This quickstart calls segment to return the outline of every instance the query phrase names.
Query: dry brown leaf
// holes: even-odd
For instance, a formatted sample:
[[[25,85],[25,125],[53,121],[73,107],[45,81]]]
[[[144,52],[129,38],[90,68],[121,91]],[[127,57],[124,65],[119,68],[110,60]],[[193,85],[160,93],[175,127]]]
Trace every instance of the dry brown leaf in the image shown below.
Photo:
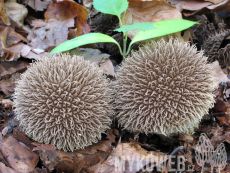
[[[1,91],[7,96],[11,96],[14,92],[14,88],[16,87],[15,85],[15,81],[19,79],[20,79],[20,75],[19,73],[15,73],[10,77],[12,78],[0,80],[0,91]]]
[[[219,145],[227,140],[230,140],[230,131],[226,131],[228,132],[225,132],[225,134],[216,136],[211,138],[211,140],[210,140],[212,144],[215,148]]]
[[[95,165],[100,162],[104,161],[112,150],[111,141],[109,140],[104,140],[106,141],[101,141],[86,148],[82,150],[76,150],[73,152],[66,152],[59,150],[55,150],[51,147],[52,150],[49,150],[50,148],[45,146],[36,148],[34,149],[39,150],[39,154],[41,159],[43,163],[50,171],[54,169],[54,168],[59,172],[71,173],[75,171],[77,172],[81,172],[81,170],[86,170],[91,166]],[[44,150],[47,148],[48,148],[48,150]],[[41,148],[40,150],[38,149]]]
[[[6,27],[0,27],[0,40],[1,38],[0,43],[1,41],[0,47],[1,57],[4,57],[4,53],[6,53],[5,45],[7,36],[8,28]]]
[[[2,135],[5,136],[7,134],[9,127],[7,126],[5,127],[4,127],[2,131]]]
[[[230,79],[228,79],[227,75],[224,73],[220,66],[218,61],[214,61],[212,64],[213,68],[213,70],[215,74],[214,74],[216,77],[217,82],[219,83],[223,81],[230,82]]]
[[[230,0],[225,0],[221,2],[221,3],[209,6],[208,9],[209,9],[216,12],[217,11],[229,11],[230,9]]]
[[[1,105],[2,104],[4,108],[9,108],[13,106],[14,105],[12,101],[9,99],[2,99],[1,101]]]
[[[10,76],[14,73],[18,72],[22,72],[26,70],[28,65],[29,65],[29,63],[25,61],[19,60],[20,61],[6,62],[1,62],[0,65],[0,79],[5,79],[10,78]]]
[[[50,144],[44,144],[36,142],[31,143],[37,147],[34,147],[32,151],[47,150],[56,150],[55,146]]]
[[[218,119],[220,126],[228,126],[229,128],[230,124],[230,117],[227,113],[227,115],[215,117]]]
[[[4,4],[4,0],[1,0],[0,3],[0,17],[2,20],[6,25],[10,25],[11,24],[9,19],[6,13],[5,5]]]
[[[126,166],[125,164],[125,169],[128,170],[132,170],[137,171],[146,165],[152,162],[158,163],[162,163],[166,161],[168,158],[168,156],[160,152],[150,151],[148,151],[142,148],[141,147],[136,140],[132,140],[132,142],[128,143],[119,143],[116,148],[114,152],[114,154],[120,158],[124,161],[132,161],[133,165],[130,165]]]
[[[17,33],[10,27],[2,25],[0,28],[0,35],[1,33],[0,41],[1,45],[0,43],[1,58],[5,58],[5,61],[10,61],[17,60],[20,56],[20,49],[24,44],[18,42],[21,41],[21,40],[28,43],[28,40],[21,35]]]
[[[17,23],[21,25],[24,25],[24,20],[28,13],[28,12],[27,8],[23,5],[15,2],[6,2],[5,5],[5,7],[7,15],[8,15]]]
[[[149,1],[135,0],[129,0],[129,6],[127,10],[123,13],[121,19],[124,26],[142,22],[155,22],[163,20],[172,19],[182,19],[181,13],[174,7],[170,5],[164,1],[160,0]],[[128,36],[132,39],[137,34],[138,30],[128,31]]]
[[[40,60],[44,57],[48,56],[49,53],[48,52],[44,52],[44,50],[40,49],[31,49],[33,48],[27,45],[24,45],[21,51],[21,56],[25,58],[31,59]]]
[[[213,11],[211,12],[224,11],[229,11],[230,9],[230,0],[205,0],[207,1],[201,0],[193,0],[189,1],[179,0],[173,0],[175,1],[171,1],[171,4],[176,7],[180,11],[182,11],[185,16],[189,16],[197,14],[202,14],[207,13]]]
[[[13,169],[6,166],[4,166],[6,165],[1,162],[0,163],[0,172],[5,173],[18,173],[20,172],[16,171]]]
[[[196,0],[190,1],[185,1],[177,0],[172,2],[174,6],[176,6],[177,9],[181,12],[182,10],[186,10],[193,11],[199,10],[212,4],[211,2],[197,1]]]
[[[34,27],[29,34],[27,38],[31,41],[30,45],[34,48],[38,49],[47,50],[51,49],[60,44],[66,41],[67,41],[68,33],[68,28],[74,26],[74,19],[68,19],[63,21],[59,21],[54,19],[51,20],[51,18],[48,22],[42,21],[44,20],[36,19],[38,20],[33,20],[31,25],[34,26]]]
[[[86,8],[91,9],[93,4],[93,0],[83,0],[83,4]]]
[[[24,172],[26,173],[32,171],[36,166],[39,160],[39,159],[38,155],[34,153],[26,147],[20,144],[17,140],[10,136],[6,137],[5,136],[1,142],[0,140],[0,148],[5,158],[6,156],[7,160],[7,161],[11,167],[20,172]]]
[[[43,11],[47,8],[48,4],[49,4],[53,1],[51,0],[42,1],[40,0],[23,0],[20,2],[26,5],[28,5],[36,11]]]
[[[116,137],[113,132],[115,130],[111,129],[109,129],[106,131],[107,135],[106,139],[108,139],[112,141],[113,142],[115,142]]]
[[[38,54],[33,52],[33,51],[34,50],[30,51],[28,55],[24,56],[22,56],[22,57],[30,59],[40,60],[44,57],[47,57],[49,53],[47,52],[42,53]]]
[[[34,170],[29,173],[48,173],[47,169],[45,168],[39,169],[41,168],[35,168]]]
[[[79,153],[84,154],[94,154],[98,151],[103,151],[107,153],[110,153],[112,151],[112,147],[111,145],[112,141],[110,140],[102,140],[104,141],[100,141],[82,150],[78,150]]]
[[[181,134],[178,138],[178,140],[184,141],[188,143],[192,143],[194,141],[194,137],[190,135],[186,134]]]
[[[74,19],[75,21],[75,26],[77,29],[77,36],[79,36],[90,32],[90,30],[89,26],[86,21],[86,19],[88,16],[88,10],[83,6],[75,2],[71,1],[60,1],[62,2],[54,3],[50,4],[47,9],[47,10],[44,15],[46,19],[46,21],[49,21],[50,19],[61,20],[61,21],[69,19]]]
[[[203,1],[213,2],[211,3],[217,4],[223,2],[225,0],[205,0]]]
[[[143,168],[146,164],[153,163],[153,165],[162,163],[168,159],[168,156],[160,152],[150,151],[148,151],[144,149],[139,145],[137,141],[133,140],[131,142],[127,143],[121,143],[120,139],[119,142],[117,146],[113,152],[104,163],[99,163],[89,168],[88,171],[92,171],[96,173],[115,173],[132,172],[136,172]]]
[[[115,76],[115,73],[113,65],[110,59],[109,58],[110,55],[109,54],[101,53],[101,51],[97,49],[87,48],[77,48],[69,51],[68,52],[70,55],[83,56],[85,60],[89,60],[90,62],[96,66],[98,66],[102,69],[105,74]]]
[[[109,58],[104,61],[105,62],[100,63],[100,68],[103,69],[103,72],[108,75],[115,76],[115,73],[113,65],[110,59]]]
[[[10,27],[8,27],[8,30],[6,43],[6,47],[9,47],[19,42],[19,41],[23,41],[27,43],[29,43],[27,39],[21,35],[16,32],[15,31],[15,30]]]
[[[32,150],[34,147],[35,146],[31,143],[33,143],[29,137],[28,139],[28,135],[27,137],[24,132],[21,128],[17,126],[18,127],[13,127],[13,136],[17,141],[22,143],[24,144]],[[16,120],[14,120],[14,123],[16,123]],[[12,119],[11,121],[13,121]],[[12,130],[12,127],[11,128]]]
[[[13,45],[5,49],[5,53],[6,51],[9,55],[5,57],[5,60],[8,61],[15,61],[20,58],[21,51],[23,47],[25,44],[20,42],[18,43]]]

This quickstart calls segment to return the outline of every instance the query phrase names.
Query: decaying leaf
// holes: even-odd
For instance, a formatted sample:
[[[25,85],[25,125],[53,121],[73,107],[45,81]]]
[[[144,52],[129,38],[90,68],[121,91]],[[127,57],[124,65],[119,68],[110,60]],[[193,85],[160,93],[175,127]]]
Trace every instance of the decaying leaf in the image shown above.
[[[20,144],[17,140],[10,136],[5,136],[1,142],[0,140],[0,147],[1,151],[6,159],[7,157],[7,161],[11,167],[20,172],[29,172],[33,170],[37,164],[39,159],[38,155],[34,153],[26,147]]]
[[[19,172],[14,170],[14,169],[8,167],[1,162],[0,163],[0,172],[5,173],[19,173]]]
[[[218,120],[220,125],[223,126],[228,126],[229,128],[230,124],[230,116],[228,115],[223,115],[225,116],[220,116],[216,117]]]
[[[225,132],[225,134],[216,136],[211,138],[211,140],[210,140],[214,147],[216,147],[222,143],[230,139],[230,131],[226,131],[228,132]]]
[[[182,17],[180,12],[174,7],[170,5],[164,1],[158,0],[151,1],[133,0],[129,0],[129,6],[127,10],[123,13],[121,19],[124,26],[142,22],[155,22],[163,20],[172,19],[181,19]],[[128,35],[131,39],[137,34],[138,30],[128,31]]]
[[[56,149],[54,145],[48,144],[43,144],[36,142],[31,143],[37,147],[34,147],[32,151],[47,150],[55,150]]]
[[[32,8],[37,11],[43,11],[47,8],[48,4],[52,2],[52,0],[44,0],[46,1],[38,0],[22,0],[22,3],[26,5],[28,5]]]
[[[214,3],[212,4],[217,4],[223,2],[225,0],[203,0],[206,1]]]
[[[28,12],[27,8],[23,5],[15,2],[6,2],[5,5],[5,7],[7,14],[8,15],[17,23],[21,25],[24,25],[24,18],[27,16]]]
[[[6,25],[10,25],[11,24],[9,19],[6,13],[5,5],[4,4],[4,0],[1,0],[0,3],[0,17],[2,20]]]
[[[42,20],[38,19],[39,20],[33,20],[31,25],[34,26],[34,27],[27,37],[31,42],[30,44],[33,48],[45,50],[51,49],[60,44],[66,41],[67,41],[68,33],[68,28],[74,26],[74,19],[68,19],[63,21],[59,21],[54,19],[48,21],[50,22],[46,22]]]
[[[119,134],[119,131],[116,129],[108,129],[106,133],[107,133],[107,135],[106,139],[112,140],[110,141],[117,142],[115,141],[116,137],[117,136],[114,136]]]
[[[151,165],[159,165],[164,162],[168,159],[168,156],[160,152],[150,151],[148,151],[144,149],[139,145],[137,141],[133,140],[130,141],[132,142],[126,143],[121,143],[121,141],[119,141],[119,142],[112,154],[110,155],[106,161],[102,163],[98,163],[98,164],[90,168],[89,169],[89,170],[93,170],[98,173],[104,173],[109,172],[113,173],[132,172],[136,172],[140,170],[146,165],[150,163],[152,163]]]
[[[197,14],[202,14],[207,13],[213,11],[213,12],[220,11],[229,11],[230,7],[230,1],[228,0],[194,0],[190,1],[178,0],[175,0],[171,1],[171,3],[172,5],[177,7],[178,10],[182,12],[185,16],[189,16]]]
[[[40,60],[44,57],[48,56],[49,53],[48,52],[44,52],[44,50],[40,49],[32,49],[32,47],[27,45],[24,45],[21,50],[21,56],[25,58],[31,59]]]
[[[20,61],[6,62],[1,62],[0,65],[0,79],[5,79],[10,78],[10,76],[14,73],[18,72],[22,72],[26,70],[28,65],[29,65],[29,63],[25,61],[19,60]]]
[[[14,92],[15,85],[15,81],[19,79],[20,78],[20,74],[19,73],[15,73],[8,79],[4,79],[0,80],[0,91],[1,91],[7,96],[11,96]]]
[[[79,36],[90,32],[89,26],[88,25],[86,21],[86,19],[88,16],[88,11],[86,8],[79,4],[75,2],[71,1],[60,1],[62,2],[54,3],[50,4],[47,9],[44,15],[46,19],[46,21],[49,21],[50,19],[54,19],[62,21],[69,19],[74,19],[75,21],[75,26],[77,29],[77,36]]]
[[[28,40],[21,35],[15,32],[11,27],[5,26],[1,26],[0,29],[0,36],[1,34],[0,40],[1,38],[0,43],[1,43],[0,45],[1,57],[5,59],[5,61],[10,61],[17,60],[20,56],[20,52],[24,44],[20,42],[21,40],[25,42],[28,42]]]
[[[93,4],[93,0],[83,0],[83,4],[86,8],[91,9]]]
[[[221,68],[218,61],[214,61],[212,64],[213,68],[213,71],[215,71],[215,74],[217,82],[219,82],[219,83],[223,81],[230,82],[230,78],[229,80],[227,76]]]
[[[105,160],[112,150],[111,141],[109,140],[105,140],[97,143],[88,147],[83,150],[76,150],[73,152],[66,152],[59,150],[53,150],[53,147],[50,148],[50,146],[46,147],[45,145],[40,145],[34,149],[39,151],[39,153],[40,157],[44,164],[50,171],[54,169],[54,168],[59,172],[71,173],[75,171],[86,171],[89,167],[94,165]]]
[[[17,120],[12,120],[8,122],[7,125],[10,126],[11,129],[13,129],[13,136],[17,141],[22,143],[24,144],[32,150],[34,147],[35,146],[31,143],[33,143],[30,138],[28,138],[25,134],[25,133],[21,128],[17,126],[16,121]]]
[[[113,65],[110,59],[109,58],[110,55],[109,54],[101,53],[101,51],[97,49],[85,48],[77,48],[67,52],[71,55],[83,56],[85,60],[89,60],[89,61],[97,66],[98,66],[102,69],[105,74],[115,76],[115,73]]]

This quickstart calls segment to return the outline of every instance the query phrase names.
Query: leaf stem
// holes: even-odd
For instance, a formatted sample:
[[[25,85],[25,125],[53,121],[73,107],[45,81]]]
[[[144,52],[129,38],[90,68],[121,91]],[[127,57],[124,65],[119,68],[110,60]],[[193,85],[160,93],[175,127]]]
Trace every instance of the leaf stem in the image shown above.
[[[121,29],[123,26],[121,19],[119,16],[117,16],[119,20],[120,26]]]
[[[123,32],[123,55],[122,53],[123,57],[123,62],[125,59],[125,57],[127,54],[126,48],[127,44],[127,40],[128,30],[127,32]]]

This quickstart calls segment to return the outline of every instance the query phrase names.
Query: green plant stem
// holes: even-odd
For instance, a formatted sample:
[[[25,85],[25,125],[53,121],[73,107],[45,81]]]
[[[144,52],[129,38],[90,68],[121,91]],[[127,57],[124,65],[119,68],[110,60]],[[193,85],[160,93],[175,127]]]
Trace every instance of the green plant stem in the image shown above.
[[[124,37],[123,38],[123,56],[127,55],[126,54],[126,41]]]
[[[118,17],[120,25],[120,28],[124,26],[123,25],[120,17]]]
[[[127,55],[128,52],[126,50],[127,42],[127,38],[128,32],[129,31],[123,33],[123,51],[122,56],[123,54],[123,60],[124,60],[126,55]]]

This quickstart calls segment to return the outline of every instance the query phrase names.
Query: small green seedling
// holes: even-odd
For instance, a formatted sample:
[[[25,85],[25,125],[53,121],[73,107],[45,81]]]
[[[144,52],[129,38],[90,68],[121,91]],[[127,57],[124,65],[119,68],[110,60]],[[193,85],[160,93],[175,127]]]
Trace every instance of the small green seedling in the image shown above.
[[[83,35],[67,41],[59,45],[50,52],[50,54],[58,53],[65,51],[84,45],[93,43],[108,42],[115,43],[119,48],[121,55],[124,57],[129,53],[132,45],[136,42],[145,40],[166,35],[178,32],[186,29],[194,25],[199,23],[187,20],[181,19],[175,19],[165,20],[153,23],[148,22],[142,23],[136,23],[131,25],[123,26],[121,19],[121,15],[128,7],[128,0],[94,0],[93,3],[95,9],[103,13],[114,15],[118,17],[121,28],[113,30],[119,32],[123,32],[123,51],[119,44],[116,40],[109,36],[101,33],[91,33]],[[127,36],[128,32],[135,29],[139,29],[140,30],[135,36],[129,45],[128,49],[126,52]]]

